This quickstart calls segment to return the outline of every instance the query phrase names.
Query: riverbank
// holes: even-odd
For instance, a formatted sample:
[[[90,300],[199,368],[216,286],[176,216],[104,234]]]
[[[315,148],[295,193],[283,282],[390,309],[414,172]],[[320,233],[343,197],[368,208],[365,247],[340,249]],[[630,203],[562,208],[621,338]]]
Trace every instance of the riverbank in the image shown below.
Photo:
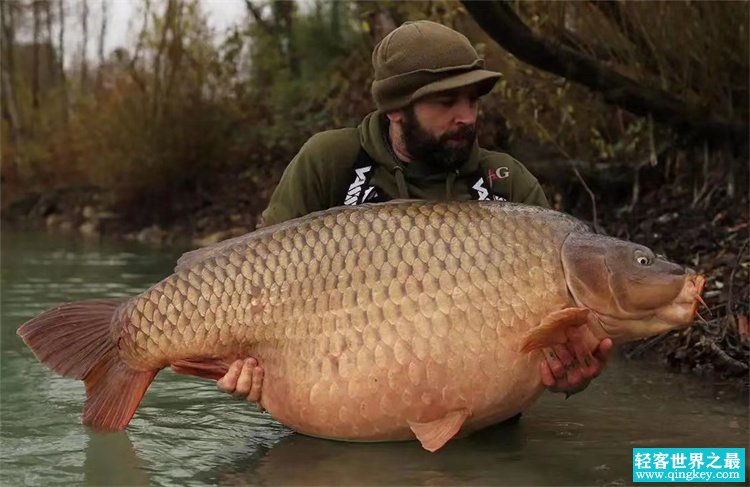
[[[256,228],[258,219],[270,196],[278,176],[253,174],[242,174],[218,178],[212,185],[213,189],[199,189],[189,194],[153,194],[136,201],[123,201],[110,191],[91,186],[70,186],[40,193],[32,192],[17,198],[2,209],[2,221],[5,226],[48,231],[52,233],[77,234],[84,238],[95,239],[107,238],[128,240],[155,245],[169,245],[178,243],[190,246],[200,247],[250,232]]]
[[[705,321],[679,333],[672,333],[622,347],[622,352],[629,357],[657,361],[669,368],[732,381],[748,390],[750,345],[750,250],[748,246],[748,195],[729,197],[724,190],[697,194],[691,189],[674,184],[655,188],[642,194],[629,208],[603,201],[597,205],[597,224],[602,232],[646,245],[671,259],[689,266],[707,276],[704,298],[709,309],[700,311]],[[133,240],[154,245],[183,245],[187,247],[200,247],[252,231],[273,189],[276,175],[227,177],[217,185],[222,191],[198,192],[182,198],[175,196],[164,203],[158,196],[131,207],[138,210],[119,209],[113,205],[113,195],[94,187],[74,187],[41,194],[29,194],[7,206],[2,215],[5,229],[15,226],[45,230],[54,233],[80,234],[83,238],[98,239],[106,238]],[[564,209],[574,214],[586,212]],[[159,207],[160,211],[143,211]]]

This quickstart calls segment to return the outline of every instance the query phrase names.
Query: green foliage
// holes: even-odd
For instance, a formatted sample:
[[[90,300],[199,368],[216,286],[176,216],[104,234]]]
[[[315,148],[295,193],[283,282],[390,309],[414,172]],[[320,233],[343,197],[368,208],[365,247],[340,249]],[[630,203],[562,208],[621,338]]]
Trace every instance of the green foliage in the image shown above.
[[[360,64],[369,55],[362,36],[358,29],[350,4],[346,2],[318,2],[307,13],[296,10],[291,20],[286,23],[275,17],[269,18],[264,25],[252,24],[248,32],[251,40],[249,63],[251,67],[250,91],[248,95],[256,110],[263,114],[256,127],[268,154],[285,153],[288,159],[304,140],[315,131],[331,127],[332,117],[329,103],[346,81],[340,75],[343,66],[351,65],[350,60],[355,58]]]

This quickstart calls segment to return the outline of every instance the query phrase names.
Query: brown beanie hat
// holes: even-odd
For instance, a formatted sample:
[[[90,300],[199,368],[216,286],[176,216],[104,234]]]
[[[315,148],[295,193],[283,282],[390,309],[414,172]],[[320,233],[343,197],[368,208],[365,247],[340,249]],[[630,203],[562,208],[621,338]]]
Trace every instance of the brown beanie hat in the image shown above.
[[[444,25],[429,21],[406,22],[383,38],[373,50],[372,59],[374,71],[374,79],[371,91],[379,112],[387,112],[397,110],[426,95],[479,83],[480,96],[487,94],[492,88],[500,77],[500,73],[483,69],[484,61],[480,58],[468,39],[462,34]]]

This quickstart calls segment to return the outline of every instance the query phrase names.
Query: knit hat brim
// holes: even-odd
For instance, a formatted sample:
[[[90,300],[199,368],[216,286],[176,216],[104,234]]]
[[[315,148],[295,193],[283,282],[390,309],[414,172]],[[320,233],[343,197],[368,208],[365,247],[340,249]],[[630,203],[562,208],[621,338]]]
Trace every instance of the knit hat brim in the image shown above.
[[[500,73],[479,68],[466,71],[461,71],[456,74],[446,76],[444,72],[425,72],[409,73],[394,78],[373,83],[373,95],[380,113],[385,113],[401,109],[426,96],[437,93],[477,84],[479,88],[478,96],[483,96],[490,92],[502,74]]]
[[[483,96],[490,92],[502,75],[501,73],[482,69],[477,69],[459,74],[430,83],[420,88],[413,93],[409,101],[410,103],[414,102],[423,97],[437,93],[469,86],[477,84],[479,89],[478,95]]]

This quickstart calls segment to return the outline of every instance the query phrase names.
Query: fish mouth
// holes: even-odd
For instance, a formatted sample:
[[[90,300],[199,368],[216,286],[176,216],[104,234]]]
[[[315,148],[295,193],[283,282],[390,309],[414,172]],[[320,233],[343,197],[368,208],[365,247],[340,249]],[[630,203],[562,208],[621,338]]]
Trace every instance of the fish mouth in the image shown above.
[[[699,306],[705,304],[701,296],[706,282],[706,278],[693,272],[688,272],[685,277],[683,286],[677,296],[668,304],[645,315],[639,316],[622,317],[608,316],[600,313],[596,313],[601,328],[608,336],[618,341],[628,341],[636,339],[646,338],[670,331],[684,329],[694,324],[696,316],[705,321],[698,312]]]
[[[706,306],[702,297],[702,293],[707,279],[702,275],[691,272],[687,274],[684,285],[671,304],[657,311],[656,315],[666,321],[675,325],[683,325],[690,326],[695,320],[696,316],[705,321],[698,311],[701,305]]]

